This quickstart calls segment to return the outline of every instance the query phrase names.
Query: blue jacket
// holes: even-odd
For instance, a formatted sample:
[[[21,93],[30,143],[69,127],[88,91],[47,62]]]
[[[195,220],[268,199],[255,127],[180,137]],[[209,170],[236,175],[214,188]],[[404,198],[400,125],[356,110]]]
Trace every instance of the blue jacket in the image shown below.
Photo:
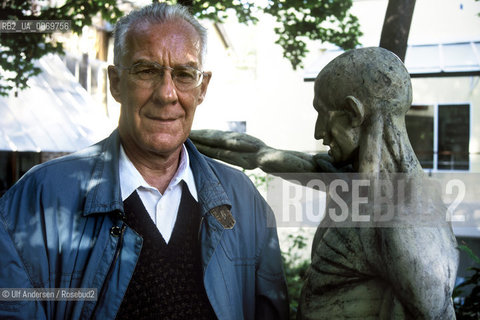
[[[0,288],[97,288],[98,299],[94,301],[0,301],[0,318],[8,317],[22,319],[114,319],[124,296],[142,247],[142,238],[133,230],[124,224],[122,218],[124,214],[120,190],[118,167],[119,147],[119,135],[115,130],[110,137],[82,151],[36,166],[17,182],[0,200]],[[188,139],[186,143],[202,209],[202,222],[199,233],[202,257],[205,287],[209,300],[219,319],[279,319],[288,317],[288,306],[285,281],[276,229],[268,226],[274,225],[273,213],[249,180],[243,173],[208,158],[199,153]]]

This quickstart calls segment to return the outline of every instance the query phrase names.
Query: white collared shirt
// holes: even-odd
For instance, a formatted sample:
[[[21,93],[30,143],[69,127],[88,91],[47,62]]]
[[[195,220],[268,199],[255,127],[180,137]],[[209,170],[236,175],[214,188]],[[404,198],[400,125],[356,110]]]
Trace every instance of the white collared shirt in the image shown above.
[[[182,147],[179,166],[163,195],[156,188],[149,185],[135,167],[126,154],[121,144],[120,146],[119,169],[120,182],[122,201],[126,199],[136,190],[146,210],[162,235],[166,243],[169,242],[175,223],[182,195],[182,185],[179,183],[183,180],[186,184],[193,198],[198,201],[197,192],[192,171],[190,167],[188,153],[184,144]]]

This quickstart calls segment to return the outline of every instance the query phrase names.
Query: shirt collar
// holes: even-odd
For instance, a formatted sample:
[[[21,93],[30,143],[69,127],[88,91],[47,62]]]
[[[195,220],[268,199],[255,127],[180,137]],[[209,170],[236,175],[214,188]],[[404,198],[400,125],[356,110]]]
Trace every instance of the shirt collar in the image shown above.
[[[198,201],[197,191],[196,188],[193,173],[191,169],[189,155],[185,145],[182,145],[182,148],[180,158],[180,163],[176,173],[175,174],[170,183],[170,185],[175,185],[179,183],[183,180],[186,184],[193,198]]]
[[[120,182],[122,201],[129,197],[133,192],[139,188],[156,189],[148,184],[140,173],[135,167],[124,151],[123,147],[120,143],[119,168],[119,172]],[[198,201],[198,197],[192,170],[191,170],[188,152],[184,144],[182,147],[180,157],[180,162],[176,172],[169,184],[169,187],[174,186],[181,182],[183,180],[186,184],[193,198]]]

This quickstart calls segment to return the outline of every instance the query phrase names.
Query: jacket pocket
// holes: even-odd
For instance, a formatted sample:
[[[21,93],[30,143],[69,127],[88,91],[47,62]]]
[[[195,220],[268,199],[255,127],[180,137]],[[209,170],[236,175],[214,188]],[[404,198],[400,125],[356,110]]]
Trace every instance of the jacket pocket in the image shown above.
[[[237,243],[223,239],[222,238],[221,245],[222,249],[225,255],[232,264],[236,266],[255,266],[255,257],[253,251],[250,255],[247,247],[246,249],[244,243]]]

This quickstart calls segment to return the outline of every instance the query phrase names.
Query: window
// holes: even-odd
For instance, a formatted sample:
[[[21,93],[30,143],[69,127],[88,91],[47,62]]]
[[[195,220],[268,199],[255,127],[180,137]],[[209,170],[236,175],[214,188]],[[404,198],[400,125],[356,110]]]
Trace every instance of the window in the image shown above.
[[[470,105],[466,104],[452,105],[413,105],[406,116],[406,125],[408,134],[413,148],[421,164],[424,169],[443,170],[470,170],[469,153],[470,125]]]
[[[468,105],[438,105],[438,169],[453,170],[469,170],[469,147],[470,125],[470,109]]]
[[[424,169],[434,169],[434,111],[433,106],[423,105],[418,105],[416,106],[412,106],[406,116],[406,126],[410,141],[419,161]]]

